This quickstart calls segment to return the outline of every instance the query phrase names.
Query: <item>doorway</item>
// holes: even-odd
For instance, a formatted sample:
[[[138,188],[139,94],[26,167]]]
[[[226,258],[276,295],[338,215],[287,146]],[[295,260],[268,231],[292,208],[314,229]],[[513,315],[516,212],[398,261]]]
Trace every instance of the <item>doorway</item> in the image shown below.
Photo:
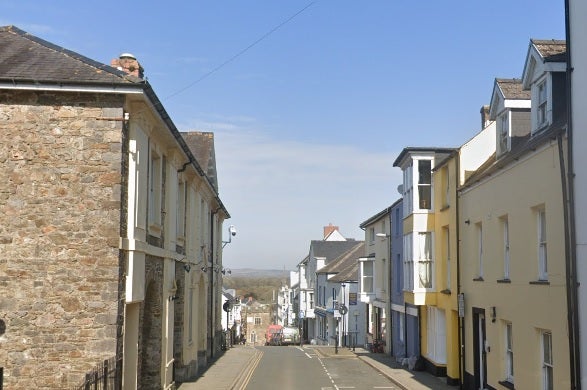
[[[480,308],[473,308],[473,327],[474,349],[474,367],[475,389],[478,390],[483,390],[487,388],[487,379],[486,375],[487,371],[486,352],[487,354],[486,339],[486,331],[485,310]]]

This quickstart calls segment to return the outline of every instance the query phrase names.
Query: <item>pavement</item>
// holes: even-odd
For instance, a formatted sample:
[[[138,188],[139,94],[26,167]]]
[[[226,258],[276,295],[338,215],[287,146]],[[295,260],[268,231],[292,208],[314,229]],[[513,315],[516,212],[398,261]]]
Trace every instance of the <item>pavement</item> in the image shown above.
[[[215,360],[202,375],[193,382],[186,382],[179,385],[178,390],[209,389],[243,390],[247,384],[262,356],[262,352],[251,345],[236,345],[226,351]],[[347,348],[338,348],[337,354],[334,347],[324,346],[304,345],[304,349],[313,349],[322,357],[335,358],[356,357],[380,372],[397,386],[405,390],[455,390],[457,386],[451,386],[446,383],[446,378],[436,377],[426,371],[412,371],[396,362],[391,356],[380,353],[372,353],[362,348],[355,348],[355,351]]]

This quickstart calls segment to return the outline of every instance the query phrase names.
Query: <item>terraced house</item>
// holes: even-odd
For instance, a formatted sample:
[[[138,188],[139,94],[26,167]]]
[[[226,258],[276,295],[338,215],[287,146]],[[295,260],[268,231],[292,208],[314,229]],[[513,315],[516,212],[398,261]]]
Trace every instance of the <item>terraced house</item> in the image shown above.
[[[0,202],[0,380],[7,388],[62,389],[82,385],[86,374],[106,360],[115,388],[170,389],[176,380],[193,377],[220,350],[221,325],[220,321],[222,252],[222,223],[229,215],[218,195],[212,136],[203,132],[181,135],[143,75],[143,68],[132,55],[124,55],[105,65],[11,27],[0,27],[0,157],[3,163]]]
[[[469,177],[459,191],[460,219],[461,281],[465,299],[464,344],[464,381],[467,389],[491,388],[548,389],[571,388],[570,376],[569,331],[565,323],[567,318],[567,281],[565,257],[565,205],[567,155],[565,69],[566,46],[564,41],[531,40],[522,79],[496,79],[490,109],[490,117],[497,125],[493,156]]]

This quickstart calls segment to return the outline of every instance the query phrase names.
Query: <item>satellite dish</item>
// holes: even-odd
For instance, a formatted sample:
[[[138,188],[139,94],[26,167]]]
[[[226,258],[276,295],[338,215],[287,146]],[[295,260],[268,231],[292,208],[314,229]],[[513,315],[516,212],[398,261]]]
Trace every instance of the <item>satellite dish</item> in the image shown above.
[[[403,195],[404,190],[403,192],[404,187],[403,189],[403,183],[401,186],[400,184],[397,188],[397,192],[398,190],[399,194],[402,194]]]

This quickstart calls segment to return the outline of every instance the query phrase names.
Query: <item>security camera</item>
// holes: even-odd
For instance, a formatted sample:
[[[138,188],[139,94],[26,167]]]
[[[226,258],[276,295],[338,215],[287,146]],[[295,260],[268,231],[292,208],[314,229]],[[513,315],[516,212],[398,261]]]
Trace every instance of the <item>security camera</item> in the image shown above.
[[[230,225],[229,229],[229,233],[233,236],[236,236],[236,227],[235,229],[234,225]]]

